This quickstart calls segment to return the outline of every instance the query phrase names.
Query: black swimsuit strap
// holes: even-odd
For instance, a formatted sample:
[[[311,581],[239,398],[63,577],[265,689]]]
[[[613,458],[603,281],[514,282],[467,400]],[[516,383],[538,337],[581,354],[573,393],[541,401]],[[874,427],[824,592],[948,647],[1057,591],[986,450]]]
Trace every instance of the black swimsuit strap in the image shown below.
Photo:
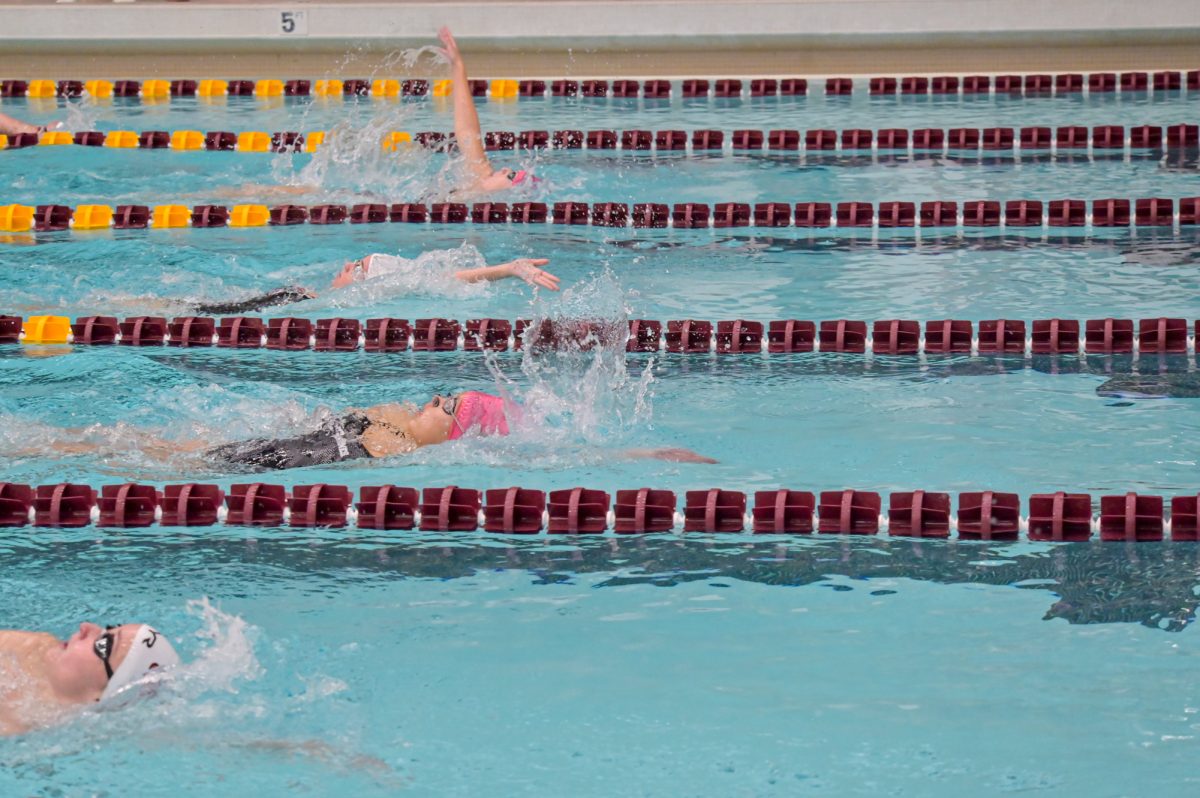
[[[372,423],[371,421],[365,414],[357,412],[350,412],[344,414],[337,419],[345,433],[349,437],[360,437]]]

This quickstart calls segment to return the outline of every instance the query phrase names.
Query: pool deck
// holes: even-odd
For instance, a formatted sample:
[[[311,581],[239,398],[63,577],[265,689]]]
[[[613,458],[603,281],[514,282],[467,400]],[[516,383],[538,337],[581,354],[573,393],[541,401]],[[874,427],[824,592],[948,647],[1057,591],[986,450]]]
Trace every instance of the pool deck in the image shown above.
[[[762,75],[964,74],[978,72],[1086,71],[1200,67],[1200,0],[1002,0],[484,0],[342,1],[258,3],[229,0],[75,0],[0,0],[0,77],[92,78],[205,77],[297,77],[435,74],[443,71],[428,60],[407,68],[396,53],[434,42],[434,33],[443,23],[455,30],[474,74],[484,77]]]

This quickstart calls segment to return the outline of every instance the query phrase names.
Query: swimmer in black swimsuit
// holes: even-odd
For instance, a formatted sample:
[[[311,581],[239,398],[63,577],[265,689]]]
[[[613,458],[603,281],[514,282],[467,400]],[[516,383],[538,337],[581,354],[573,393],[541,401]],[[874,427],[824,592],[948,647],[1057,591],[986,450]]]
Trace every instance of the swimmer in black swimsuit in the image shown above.
[[[519,413],[519,407],[505,399],[472,390],[455,396],[435,396],[422,406],[394,403],[349,410],[323,421],[315,431],[286,438],[261,438],[212,446],[206,441],[165,440],[150,434],[121,429],[121,441],[136,440],[139,451],[154,459],[169,460],[186,455],[198,456],[211,466],[237,471],[280,470],[407,454],[421,447],[435,445],[461,438],[508,434],[508,413]],[[61,438],[28,450],[9,453],[13,456],[45,456],[47,449],[57,454],[91,454],[105,450],[105,445],[88,439],[98,428],[63,429]],[[626,449],[624,457],[710,464],[716,461],[682,448]]]
[[[349,412],[339,417],[329,419],[313,432],[291,438],[279,439],[258,439],[227,444],[211,448],[204,452],[204,456],[216,464],[239,470],[244,467],[250,470],[278,470],[330,464],[347,460],[366,458],[372,456],[359,439],[372,423],[363,413]]]
[[[202,315],[225,315],[259,311],[271,307],[302,302],[317,297],[314,292],[299,286],[289,286],[272,290],[260,295],[251,296],[241,300],[220,302],[199,302],[191,305],[193,312]]]

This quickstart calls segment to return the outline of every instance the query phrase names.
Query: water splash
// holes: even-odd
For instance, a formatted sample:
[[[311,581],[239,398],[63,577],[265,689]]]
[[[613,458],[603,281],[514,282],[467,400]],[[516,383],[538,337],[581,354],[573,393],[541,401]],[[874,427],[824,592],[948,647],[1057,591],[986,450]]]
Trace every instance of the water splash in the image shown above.
[[[432,152],[422,147],[401,145],[394,149],[385,149],[381,144],[389,132],[408,128],[409,109],[404,103],[376,105],[375,113],[364,122],[356,123],[345,119],[327,131],[325,141],[306,163],[287,154],[276,157],[272,164],[272,177],[281,184],[300,187],[311,187],[332,198],[386,201],[396,198],[417,196],[425,191],[430,180],[429,173],[436,166]]]
[[[172,678],[172,692],[181,698],[194,699],[206,693],[217,691],[236,694],[239,682],[256,680],[263,675],[263,669],[254,653],[254,640],[258,631],[240,617],[222,611],[211,603],[207,597],[187,601],[186,613],[200,622],[200,627],[193,636],[207,643],[197,653],[193,660],[184,664]]]
[[[65,104],[65,117],[63,121],[63,129],[73,133],[85,131],[92,131],[97,129],[97,123],[101,115],[100,109],[89,96],[78,102],[69,102]]]
[[[536,298],[520,365],[526,387],[521,387],[501,370],[498,358],[488,357],[486,363],[502,392],[523,406],[515,431],[518,436],[533,437],[546,445],[597,444],[623,437],[635,427],[648,425],[652,417],[653,362],[649,362],[639,372],[630,374],[625,349],[630,309],[629,298],[611,271],[607,269],[591,279],[573,285],[552,300]]]
[[[272,162],[272,176],[280,185],[309,190],[332,201],[353,202],[426,201],[465,200],[463,192],[477,182],[456,152],[440,153],[414,143],[401,143],[393,151],[380,146],[385,136],[393,131],[410,129],[412,103],[401,100],[357,98],[347,100],[347,118],[327,131],[325,141],[306,163],[282,153]],[[346,54],[337,74],[369,72],[367,80],[412,72],[421,56],[432,55],[436,64],[446,63],[434,45],[389,52],[367,64],[358,62],[373,55],[361,47]],[[536,172],[541,157],[529,152],[518,158],[514,152],[501,155],[502,166]],[[527,201],[547,195],[548,186],[536,187],[530,180],[513,194]],[[371,109],[367,121],[355,120],[352,112]],[[452,116],[447,108],[445,128],[453,128]],[[300,124],[305,122],[315,103],[306,110]]]
[[[272,164],[272,177],[283,185],[312,189],[331,199],[346,201],[382,201],[423,198],[433,193],[448,194],[450,189],[441,184],[455,182],[446,159],[416,144],[401,144],[394,149],[385,149],[382,145],[385,136],[395,130],[409,130],[413,104],[398,100],[371,98],[336,100],[347,104],[347,116],[342,122],[327,130],[324,142],[306,163],[286,154],[277,155]],[[435,49],[430,46],[388,52],[372,62],[362,63],[373,55],[361,46],[344,54],[339,66],[324,76],[329,78],[352,72],[367,73],[367,80],[410,72],[423,54],[432,53],[438,58]],[[354,112],[370,108],[371,113],[364,121],[354,119]],[[301,120],[303,126],[317,102],[306,108]]]

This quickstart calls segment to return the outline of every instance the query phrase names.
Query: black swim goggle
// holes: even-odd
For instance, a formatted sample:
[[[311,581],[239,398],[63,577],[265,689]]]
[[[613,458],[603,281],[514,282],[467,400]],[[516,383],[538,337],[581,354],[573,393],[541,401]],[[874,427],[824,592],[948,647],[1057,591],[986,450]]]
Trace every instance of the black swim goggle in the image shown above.
[[[443,401],[441,396],[435,394],[431,402],[432,407],[441,407],[446,414],[453,417],[456,411],[459,397],[457,395],[449,396]]]
[[[109,681],[113,676],[114,672],[110,663],[110,659],[114,652],[115,644],[115,635],[111,630],[118,628],[110,625],[105,627],[106,633],[97,638],[93,646],[94,653],[102,661]]]

